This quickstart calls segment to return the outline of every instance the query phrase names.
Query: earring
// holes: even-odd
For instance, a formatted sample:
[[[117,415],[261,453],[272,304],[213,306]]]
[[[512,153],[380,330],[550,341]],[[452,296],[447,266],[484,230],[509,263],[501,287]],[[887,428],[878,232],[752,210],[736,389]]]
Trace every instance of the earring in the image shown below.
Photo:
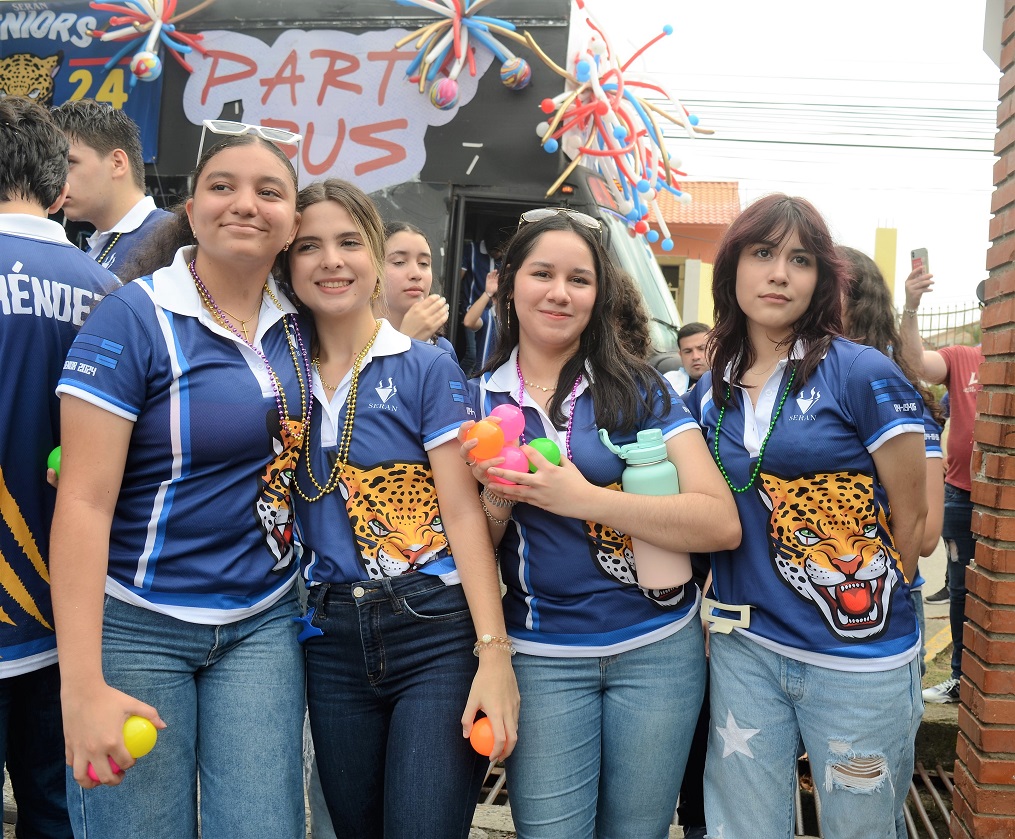
[[[511,322],[510,314],[511,308],[510,299],[506,301],[505,309],[506,319],[506,329],[510,332]]]
[[[287,252],[289,250],[291,242],[287,241],[284,246],[282,250],[283,252]]]
[[[375,287],[371,296],[371,301],[375,301],[379,298],[381,291],[381,283],[378,277]]]

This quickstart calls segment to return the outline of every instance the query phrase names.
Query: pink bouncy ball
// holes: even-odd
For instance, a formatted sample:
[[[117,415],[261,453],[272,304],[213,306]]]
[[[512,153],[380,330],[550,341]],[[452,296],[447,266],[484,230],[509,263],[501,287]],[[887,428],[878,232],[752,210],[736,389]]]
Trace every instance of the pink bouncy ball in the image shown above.
[[[510,446],[506,446],[501,451],[498,456],[504,458],[504,463],[500,464],[497,468],[520,472],[527,472],[529,469],[529,463],[523,452],[518,447]],[[491,482],[507,485],[514,485],[515,482],[491,475],[489,475]]]
[[[457,81],[449,78],[443,78],[433,83],[430,89],[430,99],[432,104],[440,110],[449,110],[457,106],[459,93]]]
[[[521,409],[514,405],[508,404],[504,404],[496,407],[490,412],[490,416],[499,418],[501,430],[503,431],[505,440],[509,441],[517,439],[522,433],[524,429],[524,415]]]

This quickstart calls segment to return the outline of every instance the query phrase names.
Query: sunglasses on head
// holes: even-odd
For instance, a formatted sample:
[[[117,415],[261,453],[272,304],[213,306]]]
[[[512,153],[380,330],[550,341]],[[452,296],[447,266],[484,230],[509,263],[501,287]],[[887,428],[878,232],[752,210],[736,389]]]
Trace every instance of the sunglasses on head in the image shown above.
[[[265,140],[286,145],[296,145],[298,150],[299,143],[303,139],[302,135],[280,128],[251,124],[235,121],[216,119],[207,119],[203,121],[202,133],[197,158],[198,164],[203,154],[206,135],[209,131],[214,134],[230,136],[237,136],[247,134],[253,134]],[[299,155],[297,150],[294,166],[298,178],[299,170]]]
[[[555,208],[546,207],[532,209],[521,214],[518,226],[519,230],[527,224],[533,223],[550,218],[561,213],[574,222],[595,231],[601,236],[602,232],[602,225],[601,221],[584,213],[566,208]]]

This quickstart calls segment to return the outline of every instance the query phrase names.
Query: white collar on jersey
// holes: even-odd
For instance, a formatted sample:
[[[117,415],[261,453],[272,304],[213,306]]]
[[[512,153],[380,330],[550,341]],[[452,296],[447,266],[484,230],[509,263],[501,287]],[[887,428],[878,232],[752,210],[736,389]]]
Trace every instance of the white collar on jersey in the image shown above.
[[[494,392],[502,392],[511,393],[517,400],[518,382],[517,362],[518,350],[517,344],[512,350],[510,357],[505,363],[491,372],[485,386],[486,390]],[[587,361],[585,374],[576,391],[576,397],[586,390],[590,382],[594,381],[594,376]]]
[[[0,213],[0,233],[6,233],[23,236],[73,247],[72,243],[68,240],[64,228],[58,223],[50,219],[28,214],[18,213]]]
[[[803,358],[805,351],[805,345],[802,340],[798,340],[792,348],[787,358],[781,359],[777,364],[769,378],[777,374],[781,377],[783,371],[787,363],[788,359],[797,360]],[[731,381],[733,367],[735,363],[731,362],[726,368],[723,375],[723,380],[728,383]],[[735,361],[739,361],[739,357]]]
[[[88,239],[89,245],[93,246],[93,240],[98,241],[101,237],[116,233],[132,233],[142,225],[149,215],[157,209],[154,199],[150,196],[144,196],[118,221],[107,231],[95,231]]]
[[[198,318],[204,317],[210,322],[215,322],[203,305],[188,266],[193,256],[193,248],[188,246],[178,250],[171,266],[156,270],[152,276],[153,297],[156,304],[162,308],[180,315]],[[279,287],[274,278],[269,276],[267,282],[270,290],[282,307],[281,312],[266,295],[268,314],[262,316],[261,321],[265,329],[286,314],[296,313],[296,309]],[[258,331],[262,332],[262,325],[258,325]]]

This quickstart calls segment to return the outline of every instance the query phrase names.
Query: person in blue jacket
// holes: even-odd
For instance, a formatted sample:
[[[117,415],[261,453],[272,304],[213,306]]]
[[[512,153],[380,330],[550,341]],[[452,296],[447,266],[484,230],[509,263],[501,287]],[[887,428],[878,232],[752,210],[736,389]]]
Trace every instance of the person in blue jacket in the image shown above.
[[[507,763],[512,812],[519,839],[590,839],[595,836],[652,839],[665,835],[672,818],[704,687],[705,667],[697,588],[674,564],[673,584],[659,590],[638,583],[639,544],[671,551],[706,551],[735,547],[741,535],[733,501],[687,409],[659,373],[632,352],[637,343],[625,332],[633,302],[623,279],[604,248],[599,220],[567,209],[546,208],[525,212],[506,251],[495,303],[503,330],[486,370],[471,383],[480,415],[505,405],[521,408],[525,422],[521,443],[545,436],[557,444],[562,466],[553,466],[530,446],[522,446],[538,469],[535,473],[507,470],[496,457],[473,467],[507,590],[505,612],[521,697],[518,745]],[[680,494],[659,497],[618,492],[625,463],[600,439],[599,428],[607,431],[616,445],[632,443],[640,430],[658,429],[679,475]],[[463,455],[470,458],[474,442],[463,444]]]
[[[706,432],[709,449],[735,496],[744,535],[738,548],[712,552],[712,586],[702,612],[710,624],[711,726],[704,783],[708,837],[786,839],[792,836],[795,771],[801,738],[817,782],[823,835],[832,839],[905,836],[902,808],[912,775],[914,739],[922,714],[919,661],[920,635],[909,595],[909,582],[914,579],[927,509],[922,399],[897,366],[881,352],[840,338],[845,271],[823,218],[808,201],[776,194],[755,201],[730,225],[717,251],[713,282],[715,306],[711,367],[689,396],[689,408]]]

